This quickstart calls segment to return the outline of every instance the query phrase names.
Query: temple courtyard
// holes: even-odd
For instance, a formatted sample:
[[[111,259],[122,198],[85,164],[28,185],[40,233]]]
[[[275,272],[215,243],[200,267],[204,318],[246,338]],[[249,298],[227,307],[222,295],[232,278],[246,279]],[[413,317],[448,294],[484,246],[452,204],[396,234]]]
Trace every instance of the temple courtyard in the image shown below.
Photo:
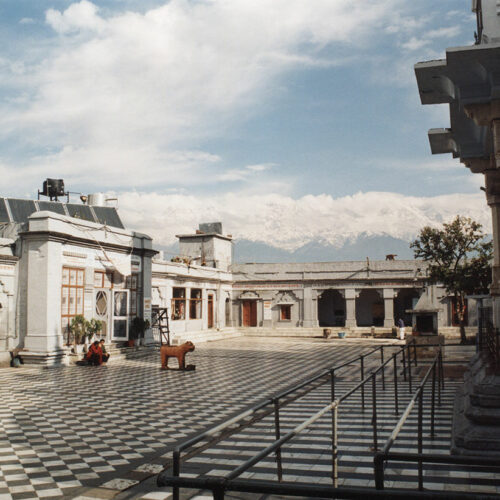
[[[384,344],[387,358],[400,341],[348,339],[287,339],[239,338],[199,344],[186,361],[196,365],[195,371],[160,370],[160,356],[157,350],[145,350],[113,359],[105,366],[65,366],[46,368],[33,365],[0,369],[0,499],[59,498],[91,498],[168,499],[172,490],[156,487],[156,475],[171,464],[172,451],[176,445],[318,372],[345,362]],[[365,412],[361,407],[361,394],[358,390],[339,410],[339,486],[373,487],[373,449],[371,419],[371,388],[367,386]],[[192,477],[224,475],[274,440],[273,416],[269,415],[246,429],[198,453],[182,464],[182,474]],[[330,416],[326,415],[283,448],[283,480],[312,484],[331,484],[331,437]],[[437,465],[425,470],[425,487],[434,491],[500,493],[498,476],[491,472],[472,473],[458,466]],[[425,393],[424,452],[449,454],[454,394],[461,380],[453,377],[445,381],[441,404],[436,409],[436,436],[431,440],[427,422],[429,412],[430,390]],[[379,430],[379,444],[383,445],[410,398],[407,384],[399,373],[399,416],[394,413],[393,374],[390,365],[386,371],[386,386],[384,391],[379,380],[377,399]],[[281,410],[282,433],[301,423],[330,402],[330,384],[317,387]],[[385,488],[417,488],[417,471],[415,465],[387,464]],[[398,451],[416,451],[416,408],[393,447]],[[360,380],[359,364],[353,364],[338,373],[336,393],[339,397]],[[277,466],[271,456],[256,465],[242,477],[275,480]],[[457,366],[473,355],[473,347],[447,347],[445,359]],[[378,354],[365,358],[365,373],[369,373],[380,361]],[[413,391],[426,366],[420,363],[413,375]],[[184,491],[182,497],[204,496],[194,492]]]

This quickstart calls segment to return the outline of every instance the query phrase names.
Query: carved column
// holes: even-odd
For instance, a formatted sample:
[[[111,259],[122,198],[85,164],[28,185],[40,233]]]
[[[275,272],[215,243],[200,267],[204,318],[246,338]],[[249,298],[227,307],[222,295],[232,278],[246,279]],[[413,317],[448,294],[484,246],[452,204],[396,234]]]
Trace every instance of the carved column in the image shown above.
[[[344,292],[346,307],[346,317],[345,324],[346,328],[353,328],[357,326],[356,321],[356,298],[357,294],[355,289],[345,289]]]
[[[395,290],[391,288],[383,289],[384,309],[384,328],[392,328],[394,325],[394,302]]]

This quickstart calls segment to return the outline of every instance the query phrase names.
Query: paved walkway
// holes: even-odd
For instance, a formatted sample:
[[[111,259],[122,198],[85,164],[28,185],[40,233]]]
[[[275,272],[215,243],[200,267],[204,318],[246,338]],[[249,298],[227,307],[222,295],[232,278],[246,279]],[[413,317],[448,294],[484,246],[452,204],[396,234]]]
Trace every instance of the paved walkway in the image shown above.
[[[167,498],[169,493],[157,489],[149,475],[161,471],[175,444],[221,421],[272,394],[320,370],[343,362],[371,349],[372,345],[365,340],[324,341],[319,339],[236,339],[199,345],[188,357],[188,362],[196,364],[196,372],[161,371],[158,352],[141,359],[119,359],[101,367],[62,367],[47,369],[27,366],[17,369],[0,369],[0,500],[36,498],[112,498]],[[285,456],[287,460],[298,458],[286,473],[300,482],[305,475],[298,470],[312,470],[315,482],[324,482],[328,476],[326,462],[328,455],[327,430],[321,422],[307,434],[305,442],[298,441]],[[352,480],[368,481],[369,471],[364,469],[359,457],[370,455],[364,440],[369,418],[354,416],[340,425],[344,436],[339,446],[346,451],[342,460],[345,473],[357,472],[367,477],[350,476]],[[195,458],[187,465],[201,472],[227,471],[230,461],[228,443],[222,442],[215,450],[208,450],[199,458]],[[323,387],[288,408],[284,414],[288,420],[284,427],[295,424],[314,409],[320,407],[328,396]],[[243,458],[269,440],[267,434],[271,425],[266,421],[238,438],[238,452]],[[447,384],[446,402],[438,418],[445,436],[431,446],[445,450],[449,445],[450,402],[453,397],[453,384]],[[271,460],[252,472],[260,477],[275,476]],[[342,385],[359,377],[358,369],[353,368],[344,373]],[[348,408],[354,413],[360,404],[354,399]],[[382,405],[391,413],[391,403],[388,398]],[[403,441],[415,441],[410,432]],[[483,484],[492,491],[489,480]]]

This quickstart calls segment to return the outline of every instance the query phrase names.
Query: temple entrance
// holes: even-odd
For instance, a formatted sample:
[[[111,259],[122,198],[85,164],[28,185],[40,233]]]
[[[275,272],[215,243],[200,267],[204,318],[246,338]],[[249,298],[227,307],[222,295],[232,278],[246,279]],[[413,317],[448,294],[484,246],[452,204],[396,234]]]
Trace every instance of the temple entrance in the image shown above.
[[[420,295],[419,291],[412,289],[401,289],[397,294],[394,300],[394,320],[396,325],[399,319],[403,319],[404,323],[408,326],[412,324],[412,314],[405,311],[409,310],[413,310]]]
[[[346,308],[345,301],[340,292],[337,290],[329,289],[331,290],[325,290],[318,299],[318,316],[319,326],[323,326],[344,327],[345,325]]]
[[[257,327],[257,300],[243,300],[242,303],[242,326],[247,327]]]
[[[356,297],[356,320],[357,326],[373,326],[382,327],[384,324],[384,316],[385,312],[383,299],[375,289],[365,289],[360,292],[358,299]]]

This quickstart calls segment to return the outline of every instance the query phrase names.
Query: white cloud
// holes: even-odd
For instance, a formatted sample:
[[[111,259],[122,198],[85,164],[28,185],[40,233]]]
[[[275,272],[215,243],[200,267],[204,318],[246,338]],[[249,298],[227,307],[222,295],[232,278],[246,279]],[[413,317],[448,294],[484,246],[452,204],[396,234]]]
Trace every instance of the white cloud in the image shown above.
[[[82,0],[78,3],[72,4],[63,12],[52,9],[47,10],[46,15],[46,22],[57,32],[61,34],[67,34],[73,32],[84,30],[101,31],[105,26],[105,21],[98,16],[98,7],[87,0]]]
[[[482,223],[486,231],[490,232],[491,218],[483,193],[446,195],[431,197],[406,197],[400,194],[385,192],[374,192],[360,193],[336,199],[328,195],[308,195],[298,199],[283,195],[229,193],[216,197],[151,194],[136,192],[124,192],[119,194],[119,213],[127,226],[151,235],[157,244],[171,244],[175,239],[174,234],[194,232],[200,222],[219,220],[223,222],[224,230],[236,238],[262,242],[291,250],[298,248],[310,241],[321,240],[339,246],[363,233],[370,235],[383,234],[411,240],[424,225],[437,225],[452,218],[457,214],[467,215]]]
[[[20,19],[19,23],[25,25],[35,24],[35,20],[33,18],[25,17],[21,19]]]
[[[33,170],[46,170],[47,165],[86,182],[115,187],[144,186],[149,182],[165,185],[192,175],[192,165],[176,159],[177,151],[191,151],[200,138],[217,137],[236,120],[241,120],[265,106],[265,100],[280,88],[279,80],[288,70],[311,65],[345,64],[346,54],[325,57],[324,47],[356,45],[378,34],[388,15],[402,0],[368,0],[352,4],[343,0],[315,0],[314,8],[305,0],[213,0],[205,2],[174,0],[144,13],[128,12],[106,16],[89,0],[81,0],[62,10],[48,9],[45,22],[60,36],[44,42],[43,58],[26,56],[26,61],[18,66],[1,65],[0,74],[16,92],[0,104],[0,140],[16,138],[22,151],[39,151],[38,156],[15,164],[2,166],[14,177],[22,162]],[[199,157],[196,164],[202,169],[214,169],[224,176],[222,163],[205,162]],[[145,167],[152,170],[149,176],[144,175]]]

